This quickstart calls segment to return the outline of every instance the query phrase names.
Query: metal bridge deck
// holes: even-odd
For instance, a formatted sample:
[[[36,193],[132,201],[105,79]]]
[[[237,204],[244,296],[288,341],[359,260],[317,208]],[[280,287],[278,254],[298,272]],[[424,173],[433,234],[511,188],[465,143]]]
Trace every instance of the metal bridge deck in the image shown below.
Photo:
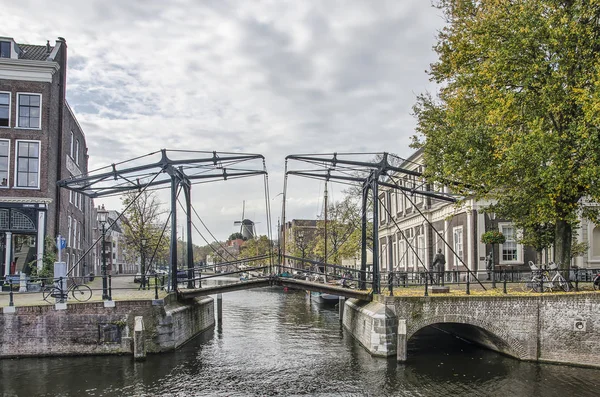
[[[260,278],[223,285],[199,288],[197,289],[178,289],[178,296],[182,299],[189,299],[195,297],[236,291],[276,285],[285,287],[325,293],[368,301],[372,301],[372,294],[364,290],[357,290],[308,281],[295,279],[287,277],[272,276],[270,277]]]

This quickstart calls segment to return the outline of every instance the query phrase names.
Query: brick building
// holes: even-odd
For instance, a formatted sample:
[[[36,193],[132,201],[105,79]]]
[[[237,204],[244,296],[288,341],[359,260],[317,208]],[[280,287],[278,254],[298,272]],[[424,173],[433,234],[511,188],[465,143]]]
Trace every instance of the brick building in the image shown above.
[[[86,258],[77,263],[91,242],[92,223],[90,217],[94,205],[88,198],[57,187],[56,182],[61,179],[87,173],[88,161],[87,147],[83,132],[66,100],[67,46],[64,38],[58,38],[54,46],[19,44],[11,37],[0,37],[0,271],[2,276],[19,272],[29,272],[32,265],[41,268],[45,237],[54,238],[58,233],[66,237],[67,245],[63,258],[70,268],[76,264],[72,275],[88,274],[91,270],[91,265]]]

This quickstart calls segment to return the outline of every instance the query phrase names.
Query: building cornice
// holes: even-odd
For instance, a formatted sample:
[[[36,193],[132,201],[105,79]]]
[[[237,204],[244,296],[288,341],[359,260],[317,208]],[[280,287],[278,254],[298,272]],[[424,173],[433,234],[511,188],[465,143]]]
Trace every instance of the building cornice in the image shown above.
[[[4,58],[0,58],[0,79],[32,81],[39,82],[52,82],[53,75],[61,68],[57,62],[30,60],[21,60]]]

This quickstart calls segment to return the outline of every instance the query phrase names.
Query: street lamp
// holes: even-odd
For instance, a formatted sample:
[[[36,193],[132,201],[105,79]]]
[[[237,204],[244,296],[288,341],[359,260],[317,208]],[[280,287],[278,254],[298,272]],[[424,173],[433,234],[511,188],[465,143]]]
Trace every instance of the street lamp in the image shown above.
[[[147,243],[147,239],[142,237],[141,242],[141,277],[142,275],[141,282],[141,289],[144,290],[146,286],[146,279],[145,258],[145,248]],[[149,286],[148,284],[148,288],[149,290]]]
[[[102,297],[103,300],[108,300],[107,272],[105,245],[105,233],[106,235],[105,225],[108,219],[108,213],[103,204],[97,211],[97,218],[102,227],[102,286],[103,290]]]

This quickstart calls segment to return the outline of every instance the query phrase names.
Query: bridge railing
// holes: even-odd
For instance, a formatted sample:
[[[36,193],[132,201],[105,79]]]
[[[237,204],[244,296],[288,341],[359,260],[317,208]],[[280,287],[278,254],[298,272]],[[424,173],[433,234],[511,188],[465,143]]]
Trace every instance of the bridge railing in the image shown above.
[[[472,274],[468,271],[456,270],[450,270],[441,272],[433,271],[397,271],[382,273],[381,286],[387,288],[387,293],[392,294],[395,289],[422,287],[426,296],[433,286],[447,286],[454,290],[464,290],[468,295],[471,289],[478,288],[478,283],[474,282]],[[531,289],[531,282],[534,276],[541,273],[528,270],[498,269],[494,271],[482,269],[473,272],[486,287],[499,288],[505,293],[527,291]],[[587,290],[593,289],[592,282],[594,278],[600,271],[599,269],[589,269],[575,268],[570,271],[566,279],[572,291]],[[542,292],[547,291],[552,288],[557,289],[557,284],[552,282],[553,272],[548,280],[544,281],[550,284],[545,289],[543,284],[537,288]]]

